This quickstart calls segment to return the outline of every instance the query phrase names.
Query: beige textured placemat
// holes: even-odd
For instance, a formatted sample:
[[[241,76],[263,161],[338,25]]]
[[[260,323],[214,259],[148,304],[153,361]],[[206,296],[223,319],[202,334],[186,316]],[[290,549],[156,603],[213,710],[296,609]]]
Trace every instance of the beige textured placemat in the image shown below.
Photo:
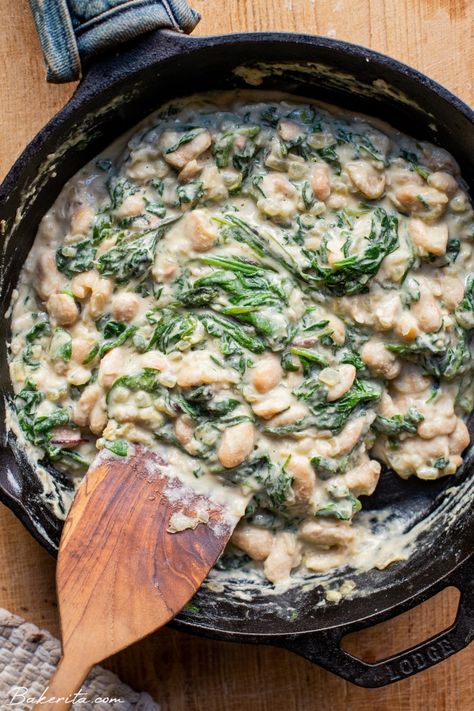
[[[0,710],[5,711],[11,708],[21,711],[30,711],[34,705],[33,700],[40,699],[57,665],[60,655],[60,642],[47,632],[0,607]],[[82,686],[81,692],[72,708],[76,711],[87,709],[93,709],[104,711],[115,709],[122,711],[159,711],[160,707],[148,694],[135,692],[111,672],[100,667],[95,666]]]

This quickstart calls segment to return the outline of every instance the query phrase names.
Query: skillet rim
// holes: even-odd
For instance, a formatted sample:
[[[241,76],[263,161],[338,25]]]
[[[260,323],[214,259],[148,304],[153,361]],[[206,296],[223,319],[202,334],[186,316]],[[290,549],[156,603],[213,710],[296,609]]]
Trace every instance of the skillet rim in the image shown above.
[[[157,32],[126,49],[123,57],[114,53],[103,56],[89,66],[84,78],[71,98],[39,132],[20,155],[0,186],[0,204],[8,199],[8,194],[32,153],[40,150],[45,141],[79,110],[86,111],[87,103],[121,82],[176,56],[198,52],[204,48],[219,48],[233,43],[257,45],[278,43],[304,45],[309,48],[337,49],[345,55],[363,61],[373,61],[379,66],[388,67],[402,78],[408,78],[415,83],[421,84],[474,124],[474,110],[466,103],[445,87],[418,70],[398,60],[363,46],[335,39],[301,33],[275,32],[234,33],[210,36],[184,36],[166,30]],[[391,617],[412,607],[444,587],[443,582],[457,571],[470,558],[469,553],[452,569],[406,599],[362,620],[354,621],[349,625],[363,627]],[[198,622],[178,619],[172,624],[181,629],[220,639],[229,639],[235,641],[276,641],[278,637],[288,637],[286,633],[249,633],[221,631],[204,626],[200,626]],[[13,512],[42,546],[54,555],[55,549],[39,530],[21,499],[6,490],[0,477],[0,498]],[[311,632],[297,631],[294,636],[307,635]],[[131,67],[125,60],[132,53]],[[329,629],[339,627],[333,625]],[[137,57],[137,50],[141,56]]]

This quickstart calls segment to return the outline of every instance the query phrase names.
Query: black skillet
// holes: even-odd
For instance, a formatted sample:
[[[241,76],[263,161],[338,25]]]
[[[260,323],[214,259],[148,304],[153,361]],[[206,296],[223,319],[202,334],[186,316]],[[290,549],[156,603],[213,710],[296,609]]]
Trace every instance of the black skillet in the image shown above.
[[[465,104],[436,83],[405,65],[361,47],[318,37],[292,34],[246,34],[200,38],[182,36],[162,30],[91,64],[72,99],[41,131],[16,162],[0,189],[0,228],[4,249],[1,288],[1,325],[0,362],[2,390],[7,401],[11,397],[6,348],[9,332],[8,304],[23,263],[32,244],[41,216],[48,210],[66,181],[83,165],[119,135],[171,97],[212,89],[248,87],[236,66],[279,63],[288,64],[260,76],[259,88],[282,90],[323,100],[384,119],[409,134],[440,144],[455,155],[469,184],[474,183],[474,114]],[[405,516],[407,530],[428,514],[432,525],[420,533],[412,556],[385,569],[358,574],[341,570],[328,581],[333,589],[348,577],[357,583],[356,595],[337,604],[322,604],[324,592],[320,584],[305,593],[300,587],[270,598],[253,589],[251,603],[225,592],[217,593],[202,589],[194,602],[199,612],[184,612],[173,622],[178,628],[213,638],[277,645],[291,650],[357,684],[369,687],[382,686],[427,668],[466,646],[474,636],[473,527],[472,523],[473,503],[469,491],[474,474],[470,455],[456,477],[434,482],[404,481],[387,471],[376,494],[363,503],[369,512],[390,505],[395,513]],[[450,584],[462,591],[456,620],[450,628],[414,648],[374,664],[365,663],[342,650],[339,642],[345,634],[387,619],[413,607]],[[11,435],[4,434],[0,458],[0,497],[48,551],[55,554],[62,525],[41,500],[38,479]]]

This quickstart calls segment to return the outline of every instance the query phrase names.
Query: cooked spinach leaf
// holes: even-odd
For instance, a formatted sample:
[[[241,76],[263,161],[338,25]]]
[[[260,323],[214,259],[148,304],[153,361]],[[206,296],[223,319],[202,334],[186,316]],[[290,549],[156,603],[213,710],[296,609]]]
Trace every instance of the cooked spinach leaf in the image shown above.
[[[201,181],[195,181],[182,185],[178,185],[176,189],[176,196],[175,207],[179,207],[183,205],[194,206],[200,201],[203,196],[203,186]]]
[[[114,390],[119,387],[125,388],[133,392],[137,392],[142,390],[152,395],[155,399],[155,406],[159,405],[158,409],[172,418],[184,411],[188,414],[194,414],[194,410],[188,404],[179,392],[170,391],[160,383],[159,374],[156,370],[146,368],[141,373],[131,376],[122,376],[114,381],[107,394],[107,402],[109,403],[113,395]]]
[[[163,352],[167,353],[175,349],[181,341],[189,341],[190,336],[193,334],[198,325],[197,319],[191,314],[187,312],[179,312],[166,308],[160,311],[160,316],[152,336],[147,346],[147,350],[157,347]]]
[[[25,339],[28,343],[32,343],[38,338],[44,335],[50,335],[50,326],[48,316],[45,312],[39,312],[37,313],[33,313],[32,317],[35,322],[33,326],[29,329],[25,335]]]
[[[124,283],[134,279],[139,279],[147,276],[154,261],[156,244],[162,233],[158,230],[154,230],[139,237],[134,239],[130,238],[126,238],[122,240],[114,247],[100,256],[97,261],[96,265],[99,272],[104,276],[114,277],[118,284]]]
[[[226,239],[234,239],[239,242],[245,243],[261,258],[270,257],[283,266],[292,274],[301,276],[301,271],[298,265],[285,247],[276,240],[270,232],[264,235],[255,227],[236,215],[228,212],[223,218],[214,218],[225,227],[224,235]]]
[[[104,447],[110,451],[118,456],[125,457],[128,455],[129,445],[125,440],[116,440],[112,441],[108,440],[104,440]]]
[[[232,348],[232,342],[253,352],[258,353],[262,353],[265,349],[265,344],[263,340],[253,335],[246,329],[225,316],[218,315],[215,313],[200,313],[198,317],[209,335],[219,338],[221,341],[221,351],[225,354],[229,354],[235,352]]]
[[[109,216],[105,215],[99,216],[94,225],[92,233],[92,242],[94,246],[98,246],[100,244],[105,240],[116,234],[117,230],[114,226]]]
[[[43,312],[32,313],[32,317],[35,321],[34,325],[29,329],[25,335],[26,344],[22,354],[22,359],[24,363],[32,369],[36,369],[40,367],[40,361],[34,359],[34,342],[39,338],[50,334],[50,326],[47,314]]]
[[[349,459],[349,457],[347,456],[337,459],[321,456],[313,456],[310,461],[319,478],[326,479],[338,474],[342,474],[346,473]]]
[[[36,410],[44,399],[43,395],[32,381],[27,380],[24,387],[15,397],[15,406],[19,425],[27,440],[32,444],[44,450],[47,457],[53,461],[62,459],[73,460],[80,464],[87,464],[80,455],[67,448],[53,443],[54,427],[70,425],[70,411],[64,408],[59,408],[47,415],[37,415]]]
[[[61,328],[56,328],[53,334],[50,345],[50,353],[53,360],[61,360],[68,363],[72,357],[72,338],[69,332]]]
[[[457,305],[455,313],[456,319],[463,328],[470,329],[474,328],[474,274],[469,274],[466,282],[463,300]]]
[[[103,333],[105,340],[100,344],[96,343],[83,361],[83,365],[90,363],[97,357],[101,358],[109,351],[124,344],[127,340],[135,334],[137,330],[137,326],[128,326],[124,323],[119,322],[112,320],[107,320],[103,327]]]
[[[315,254],[303,250],[311,262],[311,272],[305,274],[331,294],[336,296],[351,295],[360,293],[367,289],[367,284],[377,273],[384,258],[398,247],[398,219],[381,208],[375,208],[373,215],[371,229],[366,239],[367,245],[360,254],[354,254],[337,261],[330,267],[326,262],[326,256],[321,248]]]
[[[168,148],[163,152],[166,154],[170,154],[174,152],[179,148],[195,139],[199,135],[204,132],[204,128],[197,127],[192,129],[181,134],[175,142]]]
[[[311,372],[313,364],[323,368],[327,367],[329,363],[325,357],[313,349],[293,346],[290,346],[290,352],[291,354],[299,357],[304,369],[305,374]]]
[[[317,155],[329,164],[333,166],[337,175],[341,174],[341,165],[339,156],[336,150],[337,143],[332,144],[332,145],[325,147],[316,150]]]
[[[109,209],[114,210],[121,206],[126,198],[138,192],[139,189],[137,185],[125,179],[121,178],[112,177],[109,188],[111,201]]]
[[[417,429],[417,425],[425,419],[423,414],[418,411],[415,407],[410,407],[406,413],[407,414],[399,414],[389,417],[378,415],[377,416],[372,424],[372,428],[377,432],[392,436],[397,435],[403,432],[412,433],[416,433]]]
[[[424,166],[420,165],[419,157],[415,153],[401,149],[400,152],[400,156],[410,163],[411,169],[418,173],[425,181],[430,174],[430,170]]]
[[[327,504],[318,510],[315,515],[319,517],[333,517],[342,520],[350,520],[354,515],[360,511],[362,507],[360,501],[356,497],[349,493],[348,496],[343,498],[332,501]]]
[[[382,392],[380,387],[367,381],[356,379],[351,389],[337,401],[329,402],[322,398],[323,389],[317,380],[310,379],[302,384],[294,393],[298,398],[307,402],[312,414],[311,422],[320,429],[328,429],[334,431],[340,431],[350,418],[363,411],[369,403],[378,400],[381,396]]]
[[[65,245],[59,248],[56,253],[56,263],[58,270],[70,278],[76,274],[88,271],[93,267],[97,250],[93,245],[92,240],[86,239],[74,244]]]
[[[469,344],[466,332],[461,327],[457,327],[450,332],[427,334],[411,343],[401,344],[385,344],[386,349],[397,354],[402,358],[418,363],[425,372],[436,378],[445,377],[448,381],[463,373],[471,367],[471,357]]]
[[[245,173],[258,148],[251,139],[258,135],[261,127],[248,125],[241,125],[218,135],[214,141],[213,152],[216,162],[217,167],[222,169],[228,167],[231,156],[233,167]]]
[[[263,485],[263,491],[259,493],[258,500],[260,505],[273,512],[281,511],[289,501],[293,499],[294,495],[292,487],[293,477],[286,471],[285,466],[278,468],[273,464],[264,475],[262,472],[257,473],[255,477],[257,481]]]

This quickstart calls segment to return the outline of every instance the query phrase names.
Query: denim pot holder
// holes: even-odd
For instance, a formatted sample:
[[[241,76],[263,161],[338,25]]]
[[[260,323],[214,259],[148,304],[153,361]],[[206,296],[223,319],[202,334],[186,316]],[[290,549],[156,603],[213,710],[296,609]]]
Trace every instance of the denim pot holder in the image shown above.
[[[54,83],[63,83],[80,79],[82,62],[102,52],[134,39],[140,35],[155,30],[165,28],[187,33],[193,30],[200,18],[198,13],[189,7],[186,0],[29,0],[38,31],[47,69],[47,80]]]

